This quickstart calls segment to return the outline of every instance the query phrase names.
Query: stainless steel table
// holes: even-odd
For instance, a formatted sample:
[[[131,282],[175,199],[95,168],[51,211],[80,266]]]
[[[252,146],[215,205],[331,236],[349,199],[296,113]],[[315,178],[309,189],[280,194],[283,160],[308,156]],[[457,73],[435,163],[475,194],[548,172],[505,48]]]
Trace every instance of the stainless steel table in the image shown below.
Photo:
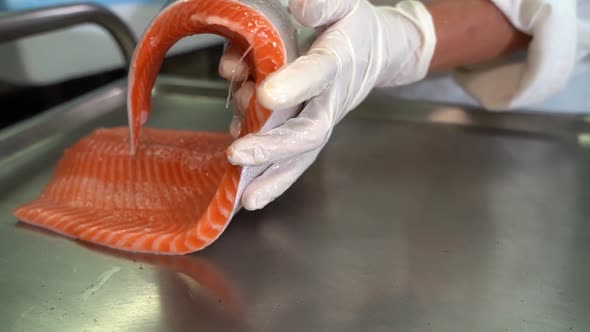
[[[590,127],[582,116],[497,115],[449,106],[383,101],[377,92],[339,125],[319,159],[285,195],[260,212],[241,211],[219,240],[204,251],[189,256],[167,257],[128,254],[78,242],[17,223],[10,211],[16,206],[35,197],[46,183],[63,149],[98,126],[126,125],[125,82],[121,80],[0,134],[0,302],[1,331],[447,331],[590,331],[590,157],[583,145]],[[232,111],[225,109],[225,86],[162,78],[154,92],[154,111],[149,126],[225,131]]]

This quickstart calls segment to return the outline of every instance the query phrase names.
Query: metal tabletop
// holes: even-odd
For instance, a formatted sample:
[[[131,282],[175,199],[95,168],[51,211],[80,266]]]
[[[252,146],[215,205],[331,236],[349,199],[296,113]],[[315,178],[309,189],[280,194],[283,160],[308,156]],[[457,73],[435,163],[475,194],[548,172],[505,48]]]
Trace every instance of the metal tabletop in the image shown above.
[[[202,252],[177,257],[128,254],[79,242],[17,223],[10,210],[36,196],[48,180],[62,150],[97,127],[126,125],[124,81],[117,82],[0,134],[0,321],[2,331],[445,331],[590,331],[590,181],[589,151],[581,145],[589,128],[582,116],[499,115],[450,106],[382,101],[376,93],[338,125],[332,138],[316,162],[287,193],[260,212],[240,211],[220,239]],[[148,126],[202,130],[226,130],[232,111],[224,109],[226,86],[162,79],[154,91],[154,111]]]

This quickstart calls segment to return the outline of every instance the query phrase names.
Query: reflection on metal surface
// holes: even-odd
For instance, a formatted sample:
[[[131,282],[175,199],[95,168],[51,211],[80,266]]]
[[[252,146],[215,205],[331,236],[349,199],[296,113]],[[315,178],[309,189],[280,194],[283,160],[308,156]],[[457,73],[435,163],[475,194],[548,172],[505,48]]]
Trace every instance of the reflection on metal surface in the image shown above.
[[[180,257],[136,255],[98,248],[18,225],[10,213],[15,206],[37,196],[65,147],[99,126],[126,125],[125,103],[92,103],[110,93],[108,89],[91,96],[84,111],[97,116],[79,126],[66,120],[67,108],[59,112],[68,125],[58,130],[39,122],[21,127],[24,132],[45,132],[43,143],[22,146],[22,151],[3,161],[0,168],[0,262],[4,265],[0,272],[0,318],[6,331],[103,331],[422,331],[589,331],[590,292],[586,284],[590,278],[590,155],[577,143],[577,136],[587,131],[588,123],[579,117],[490,114],[467,109],[470,125],[450,118],[451,125],[431,121],[443,105],[394,103],[370,99],[337,126],[330,141],[316,162],[284,195],[260,212],[240,211],[221,238],[204,252]],[[153,100],[154,112],[148,125],[158,127],[226,131],[232,112],[224,109],[225,89],[177,87],[162,80]],[[16,127],[1,137],[0,149],[26,136]],[[83,294],[110,273],[110,278],[84,301]]]
[[[122,261],[115,261],[108,265],[102,265],[99,257],[81,247],[77,248],[87,259],[93,257],[93,265],[84,260],[63,254],[55,255],[47,254],[52,248],[50,247],[43,251],[34,253],[40,258],[36,263],[34,258],[23,261],[16,261],[4,253],[3,258],[12,262],[9,270],[2,271],[2,281],[9,280],[9,274],[20,277],[18,281],[7,285],[2,282],[0,290],[4,298],[10,301],[10,306],[4,305],[0,313],[4,331],[51,331],[115,330],[124,330],[135,324],[159,319],[160,313],[158,298],[149,294],[157,294],[156,285],[143,284],[140,288],[135,286],[133,280],[137,278],[129,265]],[[59,235],[26,225],[9,223],[4,226],[14,227],[18,235],[26,234],[29,239],[34,241],[35,237],[64,241]],[[30,257],[26,246],[21,246],[19,253],[11,256],[23,258]],[[32,242],[29,248],[36,247]]]
[[[585,146],[586,147],[590,146],[590,133],[582,133],[578,135],[578,141],[581,146]]]
[[[110,278],[115,274],[120,271],[120,267],[116,266],[105,271],[98,276],[94,284],[90,287],[83,291],[82,296],[81,296],[83,300],[87,300],[91,295],[93,295],[100,290],[105,283],[107,283]]]
[[[73,312],[64,309],[65,315],[78,316],[100,316],[101,318],[91,318],[96,328],[107,330],[111,327],[128,327],[143,321],[163,321],[171,331],[186,331],[200,315],[213,315],[227,324],[245,324],[245,310],[235,286],[225,273],[204,257],[137,254],[119,251],[83,242],[72,241],[79,250],[101,257],[113,258],[114,265],[88,280],[85,288],[71,299],[79,302],[81,308],[94,307],[102,289],[116,288],[122,302],[108,308],[103,308],[96,312],[89,311]],[[120,288],[122,284],[133,283],[134,279],[123,280],[116,274],[127,271],[130,267],[139,272],[152,273],[153,285],[161,285],[156,288],[142,286],[142,291],[132,294]],[[61,241],[68,241],[68,239],[54,233],[19,223],[17,228]],[[36,310],[42,316],[47,309],[53,314],[60,304],[44,308],[33,305],[20,315],[27,316]],[[29,330],[32,326],[25,324],[22,329]],[[60,290],[59,294],[66,298],[67,294]],[[180,323],[179,328],[172,328]],[[74,273],[80,272],[75,268]],[[57,319],[57,315],[50,315]]]
[[[544,137],[569,141],[573,143],[577,142],[579,134],[590,133],[590,124],[585,121],[587,114],[570,114],[531,111],[523,112],[509,112],[487,111],[482,109],[458,105],[448,105],[429,102],[421,102],[406,100],[396,100],[379,90],[375,90],[370,96],[365,104],[365,108],[370,108],[370,112],[354,111],[348,116],[381,119],[388,119],[396,121],[419,123],[446,124],[481,131],[492,131],[499,134],[518,135]]]
[[[464,109],[457,107],[444,107],[444,106],[434,110],[428,117],[428,121],[435,123],[458,124],[463,125],[467,125],[471,124],[468,113]]]
[[[236,318],[242,317],[244,311],[235,287],[225,274],[212,263],[201,257],[188,255],[180,256],[139,254],[135,254],[111,249],[87,243],[81,243],[81,245],[103,254],[143,264],[149,264],[176,273],[184,282],[187,288],[194,290],[196,288],[203,289],[208,294],[199,294],[199,296],[211,297],[216,302],[218,302],[227,308],[227,312]],[[190,294],[195,294],[199,291],[191,291]]]

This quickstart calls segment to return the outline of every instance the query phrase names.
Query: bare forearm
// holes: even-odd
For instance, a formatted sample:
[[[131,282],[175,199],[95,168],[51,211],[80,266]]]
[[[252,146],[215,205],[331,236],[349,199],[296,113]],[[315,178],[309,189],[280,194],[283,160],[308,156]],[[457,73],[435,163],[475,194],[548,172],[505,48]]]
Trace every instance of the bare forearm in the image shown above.
[[[515,29],[496,6],[490,0],[436,0],[431,2],[427,6],[433,18],[437,37],[437,44],[430,67],[430,72],[455,68],[461,66],[485,62],[517,51],[526,48],[530,40],[530,36],[524,34]]]

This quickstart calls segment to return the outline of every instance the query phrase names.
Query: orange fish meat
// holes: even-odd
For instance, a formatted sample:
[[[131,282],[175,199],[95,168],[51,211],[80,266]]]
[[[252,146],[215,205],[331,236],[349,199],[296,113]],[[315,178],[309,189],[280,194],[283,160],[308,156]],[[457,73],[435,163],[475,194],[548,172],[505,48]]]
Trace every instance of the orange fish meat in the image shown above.
[[[37,199],[16,209],[14,214],[21,221],[81,240],[125,251],[164,254],[184,254],[201,250],[215,241],[227,227],[231,219],[240,208],[240,197],[247,184],[265,169],[261,168],[238,167],[229,163],[225,151],[233,140],[229,134],[141,128],[146,122],[151,109],[151,91],[166,53],[178,40],[189,35],[212,33],[220,35],[230,40],[233,46],[250,52],[246,59],[253,70],[253,78],[258,85],[270,74],[294,59],[297,53],[294,31],[285,10],[274,1],[247,0],[186,0],[173,3],[159,14],[146,30],[135,51],[129,73],[128,108],[129,128],[112,128],[96,130],[75,144],[64,153],[50,182]],[[240,136],[274,127],[299,112],[300,106],[276,112],[261,107],[253,95],[243,121]]]

